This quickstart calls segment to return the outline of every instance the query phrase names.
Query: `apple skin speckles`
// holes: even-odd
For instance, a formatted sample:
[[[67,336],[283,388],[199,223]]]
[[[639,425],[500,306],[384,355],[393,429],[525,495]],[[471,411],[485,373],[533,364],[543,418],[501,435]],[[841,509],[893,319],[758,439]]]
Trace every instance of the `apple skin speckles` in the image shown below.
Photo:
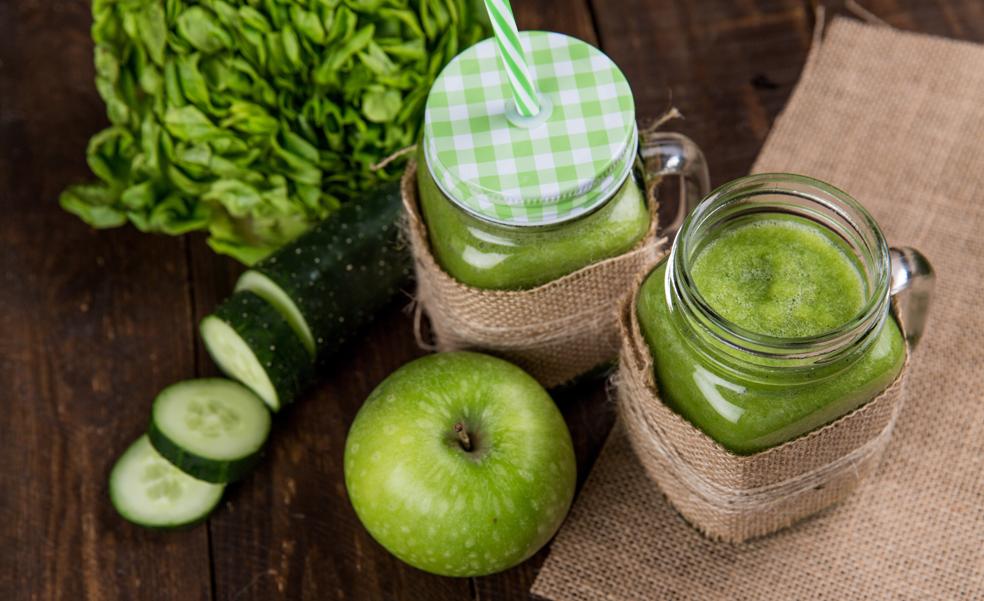
[[[398,558],[422,570],[446,576],[475,576],[498,572],[518,564],[541,548],[557,531],[572,502],[577,468],[570,436],[562,416],[545,390],[528,373],[500,359],[467,351],[427,356],[412,362],[393,373],[374,390],[354,420],[347,439],[344,466],[349,497],[358,516],[371,535]],[[454,428],[460,423],[468,434],[472,449],[466,450]]]

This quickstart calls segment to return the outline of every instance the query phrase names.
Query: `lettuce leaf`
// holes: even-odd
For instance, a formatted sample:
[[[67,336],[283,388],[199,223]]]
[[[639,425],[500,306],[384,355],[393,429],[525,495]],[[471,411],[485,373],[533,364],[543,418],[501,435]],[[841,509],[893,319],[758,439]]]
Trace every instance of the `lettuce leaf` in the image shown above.
[[[94,0],[92,8],[96,87],[104,101],[111,126],[92,137],[87,152],[88,164],[98,181],[71,186],[60,195],[61,206],[98,229],[130,223],[142,231],[179,235],[194,230],[208,230],[210,247],[250,265],[258,261],[378,183],[398,178],[402,167],[399,160],[376,172],[370,166],[417,140],[427,91],[439,71],[457,52],[490,34],[485,12],[475,0]]]

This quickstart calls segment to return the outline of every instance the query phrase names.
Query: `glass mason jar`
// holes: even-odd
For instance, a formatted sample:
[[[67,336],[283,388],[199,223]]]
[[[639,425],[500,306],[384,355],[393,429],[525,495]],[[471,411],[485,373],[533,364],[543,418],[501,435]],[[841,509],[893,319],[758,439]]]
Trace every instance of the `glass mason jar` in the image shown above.
[[[607,55],[583,41],[557,33],[536,31],[519,33],[537,91],[538,109],[532,117],[519,115],[493,39],[477,43],[454,58],[437,77],[428,95],[418,158],[419,204],[436,260],[446,272],[460,282],[475,288],[517,290],[532,288],[632,249],[649,232],[652,221],[644,187],[657,174],[681,174],[691,183],[680,187],[695,200],[707,191],[706,165],[696,145],[681,136],[637,131],[633,94],[623,74]]]
[[[481,289],[527,289],[554,280],[595,262],[619,255],[633,248],[647,234],[654,211],[646,199],[650,186],[658,185],[663,177],[673,175],[682,177],[672,220],[660,228],[661,235],[673,235],[697,200],[709,191],[708,168],[699,147],[687,137],[673,132],[642,133],[635,166],[592,211],[543,225],[523,225],[497,221],[474,211],[441,190],[428,168],[425,153],[418,152],[418,186],[420,207],[429,232],[432,251],[442,268],[460,282]]]
[[[753,453],[788,441],[832,421],[871,400],[894,381],[903,367],[907,345],[891,311],[892,295],[908,290],[902,316],[909,345],[916,344],[924,328],[934,272],[924,257],[912,248],[890,249],[872,216],[848,194],[818,180],[790,174],[761,174],[738,179],[715,190],[685,219],[669,256],[643,281],[636,308],[642,332],[652,353],[661,400],[722,445],[739,454]],[[802,271],[806,260],[825,301],[803,306],[785,316],[796,336],[763,332],[773,309],[752,299],[734,297],[730,280],[755,277],[763,298],[794,297],[800,292],[755,271],[762,266],[757,260],[767,261],[770,269]],[[695,267],[704,252],[745,226],[745,247],[730,247],[716,270],[711,265],[700,278]],[[859,310],[830,322],[844,298],[857,296]],[[795,257],[800,233],[824,248]],[[732,299],[740,312],[750,307],[744,326],[724,316]],[[746,226],[777,224],[780,230],[769,230],[768,238],[755,239]],[[704,294],[719,283],[733,295],[711,302]],[[789,236],[775,234],[784,227],[794,230]],[[838,257],[844,262],[840,266],[826,263]],[[853,275],[843,280],[844,264]]]

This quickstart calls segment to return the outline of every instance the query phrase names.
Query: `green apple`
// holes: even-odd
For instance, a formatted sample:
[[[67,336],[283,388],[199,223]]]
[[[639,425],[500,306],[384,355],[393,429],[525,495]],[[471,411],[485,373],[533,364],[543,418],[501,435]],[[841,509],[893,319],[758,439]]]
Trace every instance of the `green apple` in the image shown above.
[[[372,536],[398,558],[422,570],[446,576],[474,576],[498,572],[521,562],[541,548],[556,532],[571,505],[576,481],[576,465],[571,438],[562,416],[545,390],[523,370],[501,359],[468,351],[430,355],[409,363],[390,375],[373,391],[356,417],[346,440],[344,468],[347,491],[357,515]]]

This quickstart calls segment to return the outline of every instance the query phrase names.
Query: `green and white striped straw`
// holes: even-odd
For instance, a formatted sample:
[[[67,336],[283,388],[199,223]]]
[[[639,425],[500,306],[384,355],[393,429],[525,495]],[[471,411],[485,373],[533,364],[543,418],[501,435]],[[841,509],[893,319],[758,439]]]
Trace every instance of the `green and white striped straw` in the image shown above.
[[[501,61],[509,79],[518,113],[525,118],[537,115],[540,110],[540,103],[537,97],[527,60],[519,38],[517,26],[508,0],[484,0],[493,28]]]

